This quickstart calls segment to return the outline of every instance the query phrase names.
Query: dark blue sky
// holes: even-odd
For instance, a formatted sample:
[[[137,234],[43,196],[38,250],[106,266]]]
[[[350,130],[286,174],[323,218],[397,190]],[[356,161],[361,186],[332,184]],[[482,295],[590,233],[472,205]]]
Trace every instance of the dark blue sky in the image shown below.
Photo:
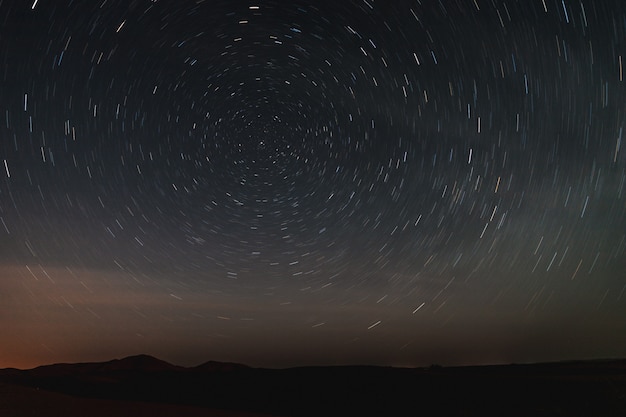
[[[58,361],[85,361],[146,352],[179,364],[196,364],[210,359],[236,361],[261,366],[360,363],[392,365],[464,364],[626,356],[626,182],[624,57],[626,53],[626,4],[621,1],[371,1],[130,1],[83,1],[0,2],[0,113],[0,324],[12,336],[0,342],[0,366],[29,366]]]

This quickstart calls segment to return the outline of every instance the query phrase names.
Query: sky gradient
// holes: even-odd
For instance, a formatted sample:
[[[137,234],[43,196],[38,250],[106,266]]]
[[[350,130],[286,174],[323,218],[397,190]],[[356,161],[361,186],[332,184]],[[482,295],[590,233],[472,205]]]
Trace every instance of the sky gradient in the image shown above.
[[[0,163],[0,329],[0,367],[29,367],[52,362],[96,361],[145,352],[184,366],[218,359],[268,367],[354,363],[405,366],[525,362],[626,356],[626,156],[623,131],[626,124],[626,89],[623,66],[626,53],[626,3],[620,0],[438,1],[231,1],[0,1]]]

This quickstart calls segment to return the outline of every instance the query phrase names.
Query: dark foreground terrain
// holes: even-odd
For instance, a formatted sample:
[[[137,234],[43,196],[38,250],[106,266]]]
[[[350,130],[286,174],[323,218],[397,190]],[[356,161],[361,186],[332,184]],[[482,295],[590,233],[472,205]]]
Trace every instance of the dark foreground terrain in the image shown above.
[[[541,364],[450,368],[436,367],[413,369],[357,366],[296,368],[280,370],[250,368],[241,365],[210,362],[194,368],[178,367],[148,356],[142,355],[103,363],[57,364],[28,370],[0,369],[0,417],[23,416],[216,416],[225,417],[248,416],[479,416],[626,416],[626,360],[615,360]]]

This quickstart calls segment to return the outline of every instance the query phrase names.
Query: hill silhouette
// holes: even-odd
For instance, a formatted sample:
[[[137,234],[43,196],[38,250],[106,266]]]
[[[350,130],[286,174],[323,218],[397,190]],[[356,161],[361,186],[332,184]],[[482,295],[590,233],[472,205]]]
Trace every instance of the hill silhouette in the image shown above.
[[[29,415],[29,410],[44,403],[55,403],[55,407],[66,410],[63,416],[94,415],[89,408],[110,408],[112,415],[124,415],[125,408],[138,410],[135,415],[220,415],[217,410],[230,415],[315,416],[419,415],[436,416],[585,416],[622,417],[626,415],[626,360],[614,360],[552,363],[544,364],[455,367],[401,368],[363,366],[307,367],[284,369],[251,368],[244,365],[210,361],[195,367],[180,367],[147,355],[139,355],[100,363],[56,364],[26,370],[0,369],[0,415]],[[31,399],[20,404],[10,403],[11,391]],[[14,414],[4,414],[2,401],[7,409]],[[156,409],[167,414],[154,414]],[[64,408],[63,402],[74,405]]]
[[[251,369],[246,365],[236,363],[228,362],[208,361],[204,363],[192,368],[195,371],[232,371],[236,370]]]
[[[148,355],[143,354],[102,362],[72,363],[62,363],[40,366],[27,371],[32,375],[42,377],[49,376],[74,375],[96,373],[122,371],[152,372],[161,371],[172,371],[186,369]]]

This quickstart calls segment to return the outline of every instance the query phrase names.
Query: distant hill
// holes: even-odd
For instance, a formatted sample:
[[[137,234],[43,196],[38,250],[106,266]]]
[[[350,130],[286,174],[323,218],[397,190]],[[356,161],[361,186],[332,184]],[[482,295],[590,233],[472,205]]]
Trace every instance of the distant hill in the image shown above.
[[[238,363],[224,362],[209,361],[202,364],[192,368],[187,368],[196,371],[221,371],[219,372],[228,371],[233,371],[237,370],[250,369],[247,365],[239,364]]]
[[[160,371],[175,371],[185,369],[181,367],[171,364],[167,362],[148,355],[135,355],[137,356],[132,356],[121,359],[117,359],[103,363],[101,368],[98,369],[101,371],[147,371],[151,372]]]
[[[9,392],[30,393],[34,401],[38,398],[52,398],[56,401],[79,399],[82,408],[104,401],[117,407],[127,404],[160,404],[169,408],[188,407],[190,416],[202,409],[207,410],[207,416],[216,415],[213,410],[226,410],[233,415],[248,413],[276,416],[379,416],[384,415],[471,416],[587,416],[626,417],[626,360],[611,360],[512,365],[457,367],[398,368],[366,366],[309,367],[285,369],[269,369],[251,368],[244,365],[210,361],[195,367],[179,367],[147,355],[139,355],[100,363],[60,364],[44,366],[28,370],[0,369],[0,415],[4,416],[2,404]],[[63,394],[52,397],[44,396],[43,392]],[[30,415],[29,409],[22,412],[8,415]],[[83,415],[95,415],[86,411]]]
[[[104,362],[72,363],[64,363],[40,366],[26,371],[32,375],[41,376],[59,376],[121,371],[155,372],[156,371],[175,371],[185,369],[185,368],[177,366],[151,356],[142,354]]]

